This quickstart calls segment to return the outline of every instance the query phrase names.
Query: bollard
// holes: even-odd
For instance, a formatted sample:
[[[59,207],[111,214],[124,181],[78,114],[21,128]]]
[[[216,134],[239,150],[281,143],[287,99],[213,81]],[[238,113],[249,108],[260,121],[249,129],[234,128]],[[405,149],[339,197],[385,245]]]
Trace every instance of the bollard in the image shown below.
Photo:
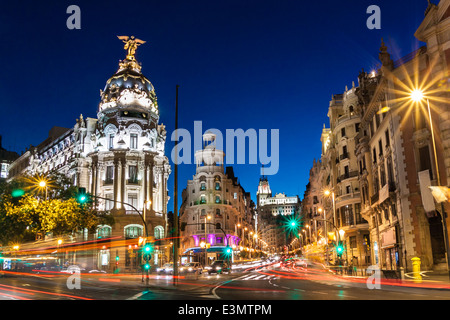
[[[415,257],[410,260],[412,260],[413,274],[414,282],[419,283],[423,282],[422,281],[422,277],[420,273],[420,266],[421,262],[420,258],[416,257]]]

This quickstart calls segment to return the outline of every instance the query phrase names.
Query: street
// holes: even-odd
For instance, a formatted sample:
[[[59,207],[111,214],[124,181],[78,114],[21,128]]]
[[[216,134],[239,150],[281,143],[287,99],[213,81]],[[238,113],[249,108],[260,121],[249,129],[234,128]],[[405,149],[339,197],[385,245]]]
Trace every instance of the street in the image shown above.
[[[85,274],[80,274],[80,289],[69,289],[68,284],[69,274],[22,274],[6,273],[0,280],[0,300],[210,300],[363,300],[450,300],[450,286],[435,286],[431,285],[427,288],[415,287],[409,282],[396,283],[382,282],[380,289],[369,289],[365,279],[357,277],[344,277],[336,275],[325,269],[320,264],[308,263],[307,267],[291,266],[284,266],[277,263],[245,269],[241,269],[228,274],[213,275],[202,274],[197,277],[192,275],[179,277],[174,286],[174,278],[169,275],[158,275],[150,274],[148,286],[139,275]]]

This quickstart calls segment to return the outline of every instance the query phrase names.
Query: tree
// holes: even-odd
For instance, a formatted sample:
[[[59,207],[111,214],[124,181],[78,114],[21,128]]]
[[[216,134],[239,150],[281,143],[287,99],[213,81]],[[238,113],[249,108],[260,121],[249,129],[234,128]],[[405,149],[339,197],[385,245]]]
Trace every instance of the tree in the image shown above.
[[[66,177],[59,175],[52,175],[50,178],[46,176],[46,181],[51,185],[50,192],[47,193],[47,198],[42,198],[42,191],[35,187],[36,177],[30,176],[21,177],[8,183],[4,183],[0,185],[0,228],[0,243],[5,245],[12,242],[23,242],[35,240],[38,234],[51,234],[55,235],[72,234],[87,229],[91,232],[95,231],[97,226],[103,224],[113,225],[114,221],[112,216],[98,213],[96,209],[96,204],[92,203],[81,205],[75,200],[75,195],[77,190]],[[22,188],[27,192],[16,198],[12,196],[13,190],[17,190],[17,188]]]

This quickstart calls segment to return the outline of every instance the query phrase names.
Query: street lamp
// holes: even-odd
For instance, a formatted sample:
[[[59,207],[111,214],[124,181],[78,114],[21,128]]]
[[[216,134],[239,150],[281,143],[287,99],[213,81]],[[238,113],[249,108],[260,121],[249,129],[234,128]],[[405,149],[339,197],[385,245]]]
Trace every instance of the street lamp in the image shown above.
[[[210,220],[211,218],[211,216],[210,215],[206,215],[205,218],[205,247],[204,245],[205,253],[205,268],[207,265],[207,219]]]
[[[323,210],[324,222],[324,233],[326,242],[325,251],[325,257],[326,265],[330,264],[329,263],[328,256],[328,239],[327,226],[326,213],[325,209],[319,208],[318,210],[320,214]]]
[[[38,184],[39,188],[44,189],[45,187],[45,198],[47,201],[48,188],[48,184],[46,180],[40,180]]]
[[[431,114],[430,103],[428,98],[426,98],[428,114],[431,134],[436,171],[437,186],[440,187],[441,185],[438,160],[437,156],[435,136],[434,135],[433,123]],[[441,202],[441,214],[443,229],[443,233],[445,241],[446,250],[447,266],[448,272],[450,278],[450,259],[449,244],[447,227],[446,214],[444,204],[444,202]],[[422,102],[425,97],[423,91],[419,89],[413,89],[410,95],[410,98],[413,102],[418,103]]]

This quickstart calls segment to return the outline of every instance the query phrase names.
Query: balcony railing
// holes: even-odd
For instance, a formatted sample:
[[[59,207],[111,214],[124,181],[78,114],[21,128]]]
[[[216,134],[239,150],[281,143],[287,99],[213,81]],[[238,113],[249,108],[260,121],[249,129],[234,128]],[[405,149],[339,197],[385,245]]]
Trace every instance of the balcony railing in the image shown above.
[[[358,171],[354,170],[355,171],[351,171],[347,173],[345,173],[339,177],[339,180],[342,181],[346,179],[347,179],[358,176]]]

